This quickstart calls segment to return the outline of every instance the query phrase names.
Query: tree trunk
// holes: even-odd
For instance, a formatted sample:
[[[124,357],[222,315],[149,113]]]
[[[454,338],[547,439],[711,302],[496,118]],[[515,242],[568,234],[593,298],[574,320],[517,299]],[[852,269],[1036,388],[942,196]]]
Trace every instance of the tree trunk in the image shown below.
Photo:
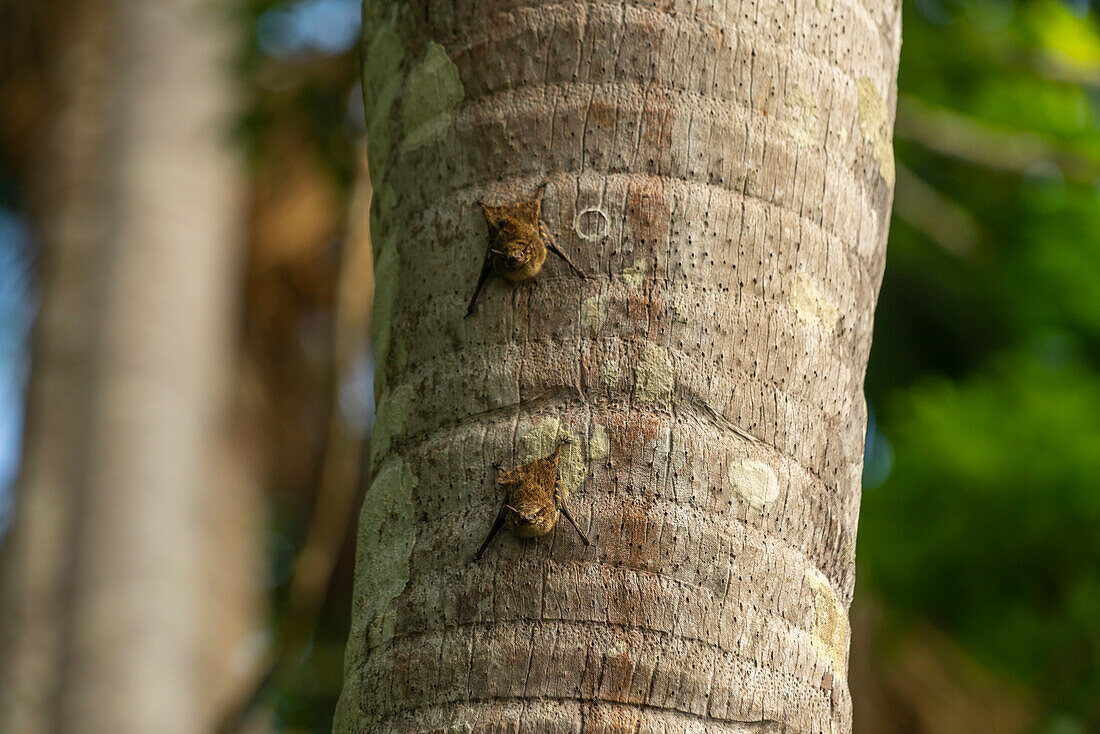
[[[101,175],[106,165],[105,142],[109,126],[110,38],[107,8],[101,0],[78,0],[61,13],[56,2],[33,6],[4,3],[4,20],[25,31],[16,38],[36,38],[43,47],[37,60],[30,46],[7,60],[11,76],[19,64],[40,69],[32,78],[41,83],[38,98],[43,109],[35,118],[34,137],[20,136],[28,148],[27,190],[39,255],[38,284],[41,291],[33,338],[33,371],[28,385],[22,459],[12,523],[4,539],[0,583],[0,731],[4,734],[52,734],[63,658],[68,546],[74,521],[73,487],[81,473],[87,435],[88,391],[95,347],[94,327],[102,275],[102,259],[97,257],[108,228]],[[17,127],[5,116],[5,133]]]
[[[50,133],[30,182],[35,194],[35,227],[42,253],[42,307],[36,327],[23,471],[19,481],[13,525],[5,544],[0,649],[0,731],[21,734],[118,734],[203,732],[214,717],[212,682],[227,685],[230,652],[220,635],[247,627],[239,617],[256,613],[255,596],[245,591],[210,602],[210,590],[223,582],[205,556],[237,520],[225,517],[240,510],[254,519],[255,488],[247,475],[218,477],[213,465],[226,466],[215,443],[228,432],[226,393],[230,380],[239,169],[230,147],[232,90],[227,82],[231,29],[207,0],[126,2],[83,0],[52,7],[62,33],[47,73]],[[245,543],[220,542],[219,571],[238,568],[239,558],[255,558]],[[216,488],[239,491],[234,498],[212,498]],[[237,577],[237,590],[250,588]]]
[[[499,0],[404,5],[368,0],[365,5],[365,91],[375,204],[377,390],[381,399],[372,441],[372,482],[361,513],[354,615],[336,731],[573,731],[848,732],[852,725],[846,670],[865,416],[862,383],[883,262],[894,174],[891,139],[901,6],[894,0],[530,4]],[[479,202],[494,206],[530,200],[546,182],[540,215],[564,252],[588,277],[581,280],[554,254],[533,282],[489,279],[475,314],[463,319],[490,237]],[[560,486],[591,547],[564,521],[547,537],[525,540],[501,533],[478,562],[473,558],[505,500],[493,463],[510,470],[561,445]]]

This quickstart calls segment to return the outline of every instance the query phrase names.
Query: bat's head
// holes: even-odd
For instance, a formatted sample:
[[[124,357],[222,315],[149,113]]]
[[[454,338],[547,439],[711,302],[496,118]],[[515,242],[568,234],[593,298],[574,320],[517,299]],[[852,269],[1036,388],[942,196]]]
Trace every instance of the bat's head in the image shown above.
[[[551,502],[541,502],[520,500],[514,505],[507,505],[514,534],[520,537],[540,537],[546,535],[552,530],[558,519],[559,509]]]
[[[546,248],[543,242],[539,219],[540,209],[537,199],[499,207],[482,205],[490,232],[490,252],[495,270],[509,280],[522,280],[537,275],[546,259]]]
[[[512,239],[498,238],[491,251],[499,266],[508,271],[521,271],[535,259],[538,243],[522,239]]]

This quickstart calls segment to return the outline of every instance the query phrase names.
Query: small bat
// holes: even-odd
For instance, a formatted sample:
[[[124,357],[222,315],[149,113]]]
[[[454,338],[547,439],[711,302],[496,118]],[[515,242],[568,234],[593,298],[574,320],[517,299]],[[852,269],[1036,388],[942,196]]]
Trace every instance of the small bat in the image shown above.
[[[480,275],[467,311],[466,318],[474,312],[478,296],[489,275],[493,272],[511,281],[521,281],[534,278],[539,274],[547,258],[547,250],[552,251],[560,257],[581,277],[586,277],[559,248],[549,229],[541,219],[541,201],[547,184],[543,184],[538,191],[535,198],[508,205],[496,207],[481,203],[489,231],[489,245]]]
[[[522,538],[540,537],[549,533],[555,525],[560,514],[564,515],[587,546],[591,543],[562,501],[558,488],[558,467],[561,448],[560,443],[551,455],[537,459],[508,472],[497,465],[497,483],[506,488],[506,500],[487,537],[474,558],[479,560],[497,534],[506,523],[513,534]]]

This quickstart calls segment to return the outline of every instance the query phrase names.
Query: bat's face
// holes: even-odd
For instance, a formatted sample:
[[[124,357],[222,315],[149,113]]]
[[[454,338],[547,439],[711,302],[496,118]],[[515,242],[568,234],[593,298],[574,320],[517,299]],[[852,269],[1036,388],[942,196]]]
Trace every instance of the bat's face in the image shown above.
[[[539,273],[545,261],[547,253],[542,234],[539,217],[541,209],[538,200],[529,200],[518,204],[500,207],[483,206],[491,237],[490,255],[494,271],[510,280],[517,281],[532,278]]]
[[[531,500],[522,500],[513,505],[509,505],[509,516],[512,532],[519,537],[527,538],[544,536],[552,530],[558,519],[559,511],[553,502],[546,502]]]
[[[494,240],[491,254],[495,271],[509,280],[524,280],[533,277],[539,273],[546,259],[546,248],[541,242],[539,230],[535,227],[509,227],[503,229]]]
[[[491,251],[497,261],[498,267],[510,271],[519,271],[529,264],[535,257],[537,244],[527,240],[498,238]]]

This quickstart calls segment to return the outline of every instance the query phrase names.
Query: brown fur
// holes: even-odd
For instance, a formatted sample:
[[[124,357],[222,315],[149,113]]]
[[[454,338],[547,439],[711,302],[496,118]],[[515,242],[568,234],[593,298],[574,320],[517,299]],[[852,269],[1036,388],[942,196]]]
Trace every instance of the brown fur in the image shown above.
[[[506,500],[488,536],[475,556],[475,560],[480,558],[502,526],[506,524],[511,532],[518,537],[525,538],[540,537],[549,533],[555,525],[560,514],[564,514],[587,545],[589,541],[570,514],[558,491],[558,470],[561,447],[560,443],[552,454],[521,465],[510,471],[497,467],[497,483],[505,488]]]
[[[545,183],[537,193],[535,198],[508,205],[492,206],[481,204],[489,231],[489,243],[483,267],[468,308],[467,317],[474,312],[477,298],[490,273],[494,273],[510,281],[517,282],[532,279],[540,273],[546,261],[548,251],[552,251],[560,257],[579,275],[584,276],[581,272],[558,247],[547,226],[541,220],[541,204]]]

